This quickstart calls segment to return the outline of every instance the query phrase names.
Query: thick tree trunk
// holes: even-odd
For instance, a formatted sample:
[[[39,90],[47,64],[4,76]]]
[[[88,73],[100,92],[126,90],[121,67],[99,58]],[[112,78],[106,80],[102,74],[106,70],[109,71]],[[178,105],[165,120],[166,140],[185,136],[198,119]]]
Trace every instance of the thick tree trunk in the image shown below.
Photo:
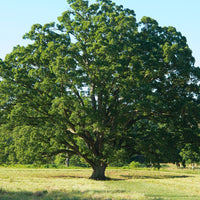
[[[105,175],[105,170],[107,166],[107,164],[101,164],[91,167],[93,168],[93,172],[90,178],[90,179],[99,180],[104,180],[108,179]]]

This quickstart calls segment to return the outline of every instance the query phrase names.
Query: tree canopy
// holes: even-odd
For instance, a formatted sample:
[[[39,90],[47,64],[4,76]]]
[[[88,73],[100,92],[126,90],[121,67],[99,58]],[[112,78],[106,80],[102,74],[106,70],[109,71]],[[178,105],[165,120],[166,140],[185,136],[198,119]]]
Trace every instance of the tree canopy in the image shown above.
[[[24,34],[24,39],[32,40],[32,43],[26,46],[16,46],[11,53],[6,56],[5,60],[0,62],[0,74],[2,78],[0,83],[1,115],[0,124],[9,124],[11,129],[29,140],[28,145],[34,146],[34,138],[37,143],[35,147],[47,155],[65,153],[69,156],[77,155],[85,159],[94,170],[91,179],[105,179],[105,168],[118,152],[125,152],[131,155],[142,154],[146,156],[150,162],[156,164],[161,162],[161,157],[167,157],[168,148],[175,152],[182,149],[186,143],[198,145],[200,136],[198,126],[200,117],[199,98],[199,84],[200,72],[199,68],[194,66],[194,59],[185,37],[173,27],[161,27],[155,20],[144,16],[141,21],[137,23],[134,11],[117,5],[109,0],[98,0],[93,5],[84,0],[67,0],[71,8],[58,17],[59,23],[51,23],[43,25],[37,24],[33,25],[29,33]]]

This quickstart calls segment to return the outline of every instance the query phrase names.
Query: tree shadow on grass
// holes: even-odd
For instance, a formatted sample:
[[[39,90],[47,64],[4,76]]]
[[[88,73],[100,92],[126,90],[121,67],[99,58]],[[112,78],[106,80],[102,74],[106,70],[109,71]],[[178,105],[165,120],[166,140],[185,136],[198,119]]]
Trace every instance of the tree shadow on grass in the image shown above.
[[[120,175],[121,178],[117,178],[107,177],[107,179],[102,181],[121,181],[129,179],[167,179],[184,178],[188,178],[193,176],[179,175]],[[89,179],[89,177],[85,176],[68,175],[64,176],[63,175],[61,176],[56,176],[42,177],[45,178],[56,178],[54,179],[58,178],[59,180],[59,178],[70,179]]]
[[[147,176],[147,175],[142,176],[138,175],[119,175],[122,177],[126,179],[167,179],[182,178],[188,178],[192,176],[180,175],[151,175]]]
[[[39,191],[34,193],[30,192],[12,192],[6,191],[2,193],[0,193],[0,200],[53,200],[57,199],[62,200],[79,200],[88,199],[86,198],[82,198],[80,194],[77,192],[73,192],[68,193],[62,192],[57,192],[59,191],[48,193],[49,192]]]
[[[55,179],[53,178],[58,179],[88,179],[92,180],[94,179],[90,179],[89,176],[84,176],[70,175],[62,175],[58,176],[51,176],[43,177],[41,178],[53,179],[51,178]],[[95,180],[98,181],[119,181],[124,180],[123,178],[119,179],[121,178],[115,178],[107,177],[107,175],[105,180]]]
[[[100,198],[105,195],[105,191],[97,190],[89,190],[82,192],[84,191],[73,191],[69,192],[55,191],[50,192],[46,191],[30,192],[23,191],[17,192],[8,191],[0,189],[0,200],[53,200],[57,199],[62,200],[87,200],[91,199],[95,200],[104,199],[106,198]],[[126,191],[122,190],[113,190],[112,193],[126,193]],[[94,195],[98,196],[96,197],[92,196]]]
[[[23,191],[19,192],[13,192],[0,189],[0,200],[53,200],[57,199],[62,200],[91,200],[89,199],[98,200],[103,199],[112,200],[108,198],[105,198],[104,193],[105,195],[105,191],[97,190],[88,190],[83,192],[81,191],[73,191],[69,192],[59,191],[54,191],[50,192],[46,191],[30,192]],[[195,199],[193,200],[199,199],[199,196],[190,196],[192,197],[181,195],[169,195],[168,198],[171,199],[183,198],[184,199]],[[166,196],[158,195],[148,195],[145,197],[149,198],[149,197],[153,200],[162,200],[166,199]],[[120,193],[122,194],[127,192],[124,190],[112,190],[112,193]],[[127,200],[129,199],[128,197]]]
[[[47,178],[53,179],[51,178],[60,179],[58,178],[64,179],[62,178],[67,179],[74,179],[79,178],[77,179],[87,178],[85,179],[89,178],[87,176],[83,176],[71,175],[61,175],[59,176],[50,176],[44,177],[42,178],[46,178],[49,179]]]

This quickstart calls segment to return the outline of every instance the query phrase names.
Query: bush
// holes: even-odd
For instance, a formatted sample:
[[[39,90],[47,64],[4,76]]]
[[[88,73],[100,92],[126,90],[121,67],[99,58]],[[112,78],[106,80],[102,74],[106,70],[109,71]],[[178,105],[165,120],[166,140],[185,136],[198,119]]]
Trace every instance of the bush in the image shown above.
[[[142,164],[138,162],[132,161],[129,165],[129,166],[130,169],[134,168],[138,168],[142,167]]]

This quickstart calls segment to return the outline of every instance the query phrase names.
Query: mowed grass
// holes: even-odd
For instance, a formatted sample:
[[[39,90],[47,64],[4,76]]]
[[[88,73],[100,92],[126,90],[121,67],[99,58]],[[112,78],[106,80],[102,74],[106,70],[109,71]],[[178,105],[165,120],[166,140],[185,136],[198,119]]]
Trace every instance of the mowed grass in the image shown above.
[[[96,181],[88,179],[91,174],[91,169],[24,169],[4,168],[0,168],[0,200],[62,200],[73,199],[77,200],[84,199],[138,199],[148,199],[161,200],[165,199],[186,200],[196,200],[200,199],[200,170],[184,170],[180,169],[175,171],[175,169],[166,171],[159,171],[151,169],[140,169],[136,170],[122,169],[107,169],[106,174],[112,180],[104,181]]]

